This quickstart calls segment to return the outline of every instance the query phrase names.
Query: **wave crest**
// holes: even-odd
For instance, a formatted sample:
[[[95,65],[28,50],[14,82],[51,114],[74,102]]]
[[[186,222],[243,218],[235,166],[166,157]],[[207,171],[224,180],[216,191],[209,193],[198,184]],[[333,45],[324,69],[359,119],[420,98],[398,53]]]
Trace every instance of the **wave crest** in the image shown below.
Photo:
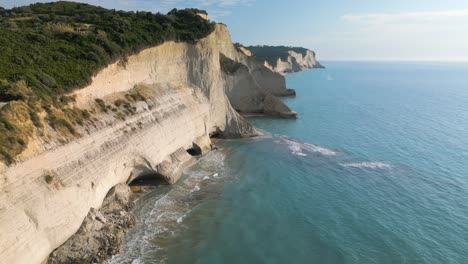
[[[303,156],[307,156],[307,152],[319,153],[328,156],[335,155],[339,152],[338,151],[331,149],[312,144],[303,142],[289,138],[284,136],[280,136],[281,141],[279,142],[285,143],[291,151],[292,155]]]
[[[340,165],[344,167],[357,168],[361,168],[380,169],[388,169],[392,168],[392,165],[382,162],[353,162],[351,163],[340,163]]]

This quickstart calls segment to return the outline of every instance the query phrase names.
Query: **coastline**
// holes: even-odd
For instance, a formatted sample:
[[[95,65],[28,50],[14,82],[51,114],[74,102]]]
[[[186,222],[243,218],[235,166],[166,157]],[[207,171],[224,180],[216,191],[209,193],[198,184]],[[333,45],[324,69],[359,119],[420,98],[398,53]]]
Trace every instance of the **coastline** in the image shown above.
[[[121,184],[128,184],[149,174],[163,179],[170,184],[176,183],[184,170],[193,164],[196,155],[204,155],[210,152],[212,138],[241,138],[262,135],[234,109],[256,112],[260,111],[269,116],[285,118],[298,118],[296,114],[275,95],[292,95],[294,90],[286,89],[284,77],[266,68],[261,64],[236,49],[225,26],[218,24],[210,35],[194,43],[169,41],[127,57],[123,63],[118,62],[108,65],[92,78],[90,84],[67,95],[73,98],[67,107],[93,113],[89,120],[73,128],[75,133],[65,136],[51,126],[36,129],[30,120],[26,123],[32,127],[30,141],[11,165],[0,163],[0,171],[4,180],[0,186],[0,201],[7,206],[0,213],[0,230],[5,235],[0,242],[0,256],[5,262],[18,263],[39,263],[55,252],[51,262],[55,261],[70,251],[82,252],[87,249],[76,247],[77,242],[83,239],[86,229],[93,239],[103,241],[105,248],[97,260],[116,251],[121,237],[102,236],[101,229],[116,228],[124,231],[132,225],[131,217],[123,219],[106,211],[99,211],[112,188]],[[111,226],[106,226],[103,219],[109,219]]]

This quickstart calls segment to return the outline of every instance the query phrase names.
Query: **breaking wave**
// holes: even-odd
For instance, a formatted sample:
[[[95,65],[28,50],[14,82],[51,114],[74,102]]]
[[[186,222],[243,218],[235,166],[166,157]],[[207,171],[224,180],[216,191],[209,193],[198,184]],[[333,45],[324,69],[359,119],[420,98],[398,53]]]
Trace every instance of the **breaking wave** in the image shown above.
[[[308,143],[303,142],[289,138],[285,136],[278,136],[279,140],[278,140],[274,142],[286,144],[291,151],[292,155],[303,156],[308,156],[308,153],[320,153],[318,154],[329,156],[338,154],[339,152],[335,150]]]
[[[178,184],[170,187],[166,192],[158,195],[145,202],[146,206],[142,204],[142,210],[139,214],[140,223],[127,234],[127,240],[124,244],[124,249],[122,254],[116,255],[106,261],[107,264],[128,263],[145,263],[146,261],[140,256],[151,254],[158,257],[157,263],[165,263],[165,256],[164,247],[153,240],[157,237],[161,241],[175,236],[185,228],[185,219],[191,213],[192,209],[198,205],[206,194],[204,192],[205,189],[211,189],[210,185],[215,185],[223,181],[226,176],[224,160],[226,156],[220,151],[213,151],[204,157],[195,165],[187,171],[185,177],[181,178]]]
[[[379,169],[388,169],[392,168],[392,165],[382,162],[353,162],[351,163],[340,163],[340,165],[344,167],[355,168],[360,168]]]

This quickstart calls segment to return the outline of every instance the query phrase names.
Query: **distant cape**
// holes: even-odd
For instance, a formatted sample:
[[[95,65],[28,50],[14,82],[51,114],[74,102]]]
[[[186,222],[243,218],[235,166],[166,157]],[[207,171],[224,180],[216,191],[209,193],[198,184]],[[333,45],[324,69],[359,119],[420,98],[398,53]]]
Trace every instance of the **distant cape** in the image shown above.
[[[316,60],[316,55],[314,51],[301,47],[273,46],[249,46],[241,48],[249,51],[251,56],[253,56],[267,67],[274,71],[284,75],[288,73],[296,72],[308,69],[317,68],[326,68]]]

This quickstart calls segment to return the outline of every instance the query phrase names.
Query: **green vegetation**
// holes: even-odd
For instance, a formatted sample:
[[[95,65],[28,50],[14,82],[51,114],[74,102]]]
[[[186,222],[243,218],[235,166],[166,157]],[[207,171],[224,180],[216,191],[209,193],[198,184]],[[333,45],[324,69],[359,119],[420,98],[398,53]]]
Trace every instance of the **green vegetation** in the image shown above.
[[[250,46],[245,48],[249,49],[253,53],[256,59],[262,62],[267,61],[271,66],[275,67],[279,57],[283,61],[287,60],[289,55],[288,51],[292,50],[293,51],[301,54],[304,56],[306,55],[308,50],[304,48],[300,47],[277,46]],[[237,46],[241,44],[236,44]]]
[[[46,173],[44,176],[44,180],[47,184],[51,184],[54,178],[54,176],[50,173]]]
[[[29,106],[20,101],[15,101],[3,107],[0,111],[0,158],[7,163],[13,162],[15,157],[20,154],[27,144],[30,136],[33,130],[33,123],[31,120]]]
[[[123,100],[119,99],[115,101],[114,104],[116,107],[120,107],[124,102]]]
[[[183,41],[192,43],[206,36],[214,30],[214,24],[203,19],[195,14],[204,12],[197,9],[173,10],[166,15],[147,12],[130,12],[111,10],[86,4],[70,2],[56,2],[52,3],[41,3],[5,10],[0,9],[0,62],[0,79],[2,83],[0,90],[0,100],[5,101],[18,99],[17,95],[9,89],[4,88],[6,82],[15,82],[19,80],[24,80],[37,96],[45,98],[64,93],[83,86],[89,83],[93,74],[108,64],[148,47],[160,44],[168,40]]]
[[[107,65],[118,60],[125,67],[127,56],[136,53],[145,48],[157,45],[169,40],[193,43],[214,31],[214,23],[202,19],[197,13],[207,13],[197,9],[173,10],[166,15],[147,12],[130,12],[111,10],[86,4],[70,2],[54,2],[52,3],[39,3],[11,9],[0,9],[0,160],[9,164],[25,149],[35,130],[41,134],[47,125],[66,138],[80,136],[75,126],[81,126],[92,119],[90,112],[69,106],[76,100],[65,94],[90,83],[92,76]],[[115,111],[122,105],[125,114],[133,114],[136,110],[128,103],[146,99],[141,94],[128,94],[127,101],[115,102],[116,109],[96,99],[97,106],[104,112]],[[119,118],[124,118],[123,114],[118,114]]]
[[[101,110],[102,111],[106,113],[108,112],[108,107],[103,100],[98,98],[99,99],[95,99],[95,101]]]

